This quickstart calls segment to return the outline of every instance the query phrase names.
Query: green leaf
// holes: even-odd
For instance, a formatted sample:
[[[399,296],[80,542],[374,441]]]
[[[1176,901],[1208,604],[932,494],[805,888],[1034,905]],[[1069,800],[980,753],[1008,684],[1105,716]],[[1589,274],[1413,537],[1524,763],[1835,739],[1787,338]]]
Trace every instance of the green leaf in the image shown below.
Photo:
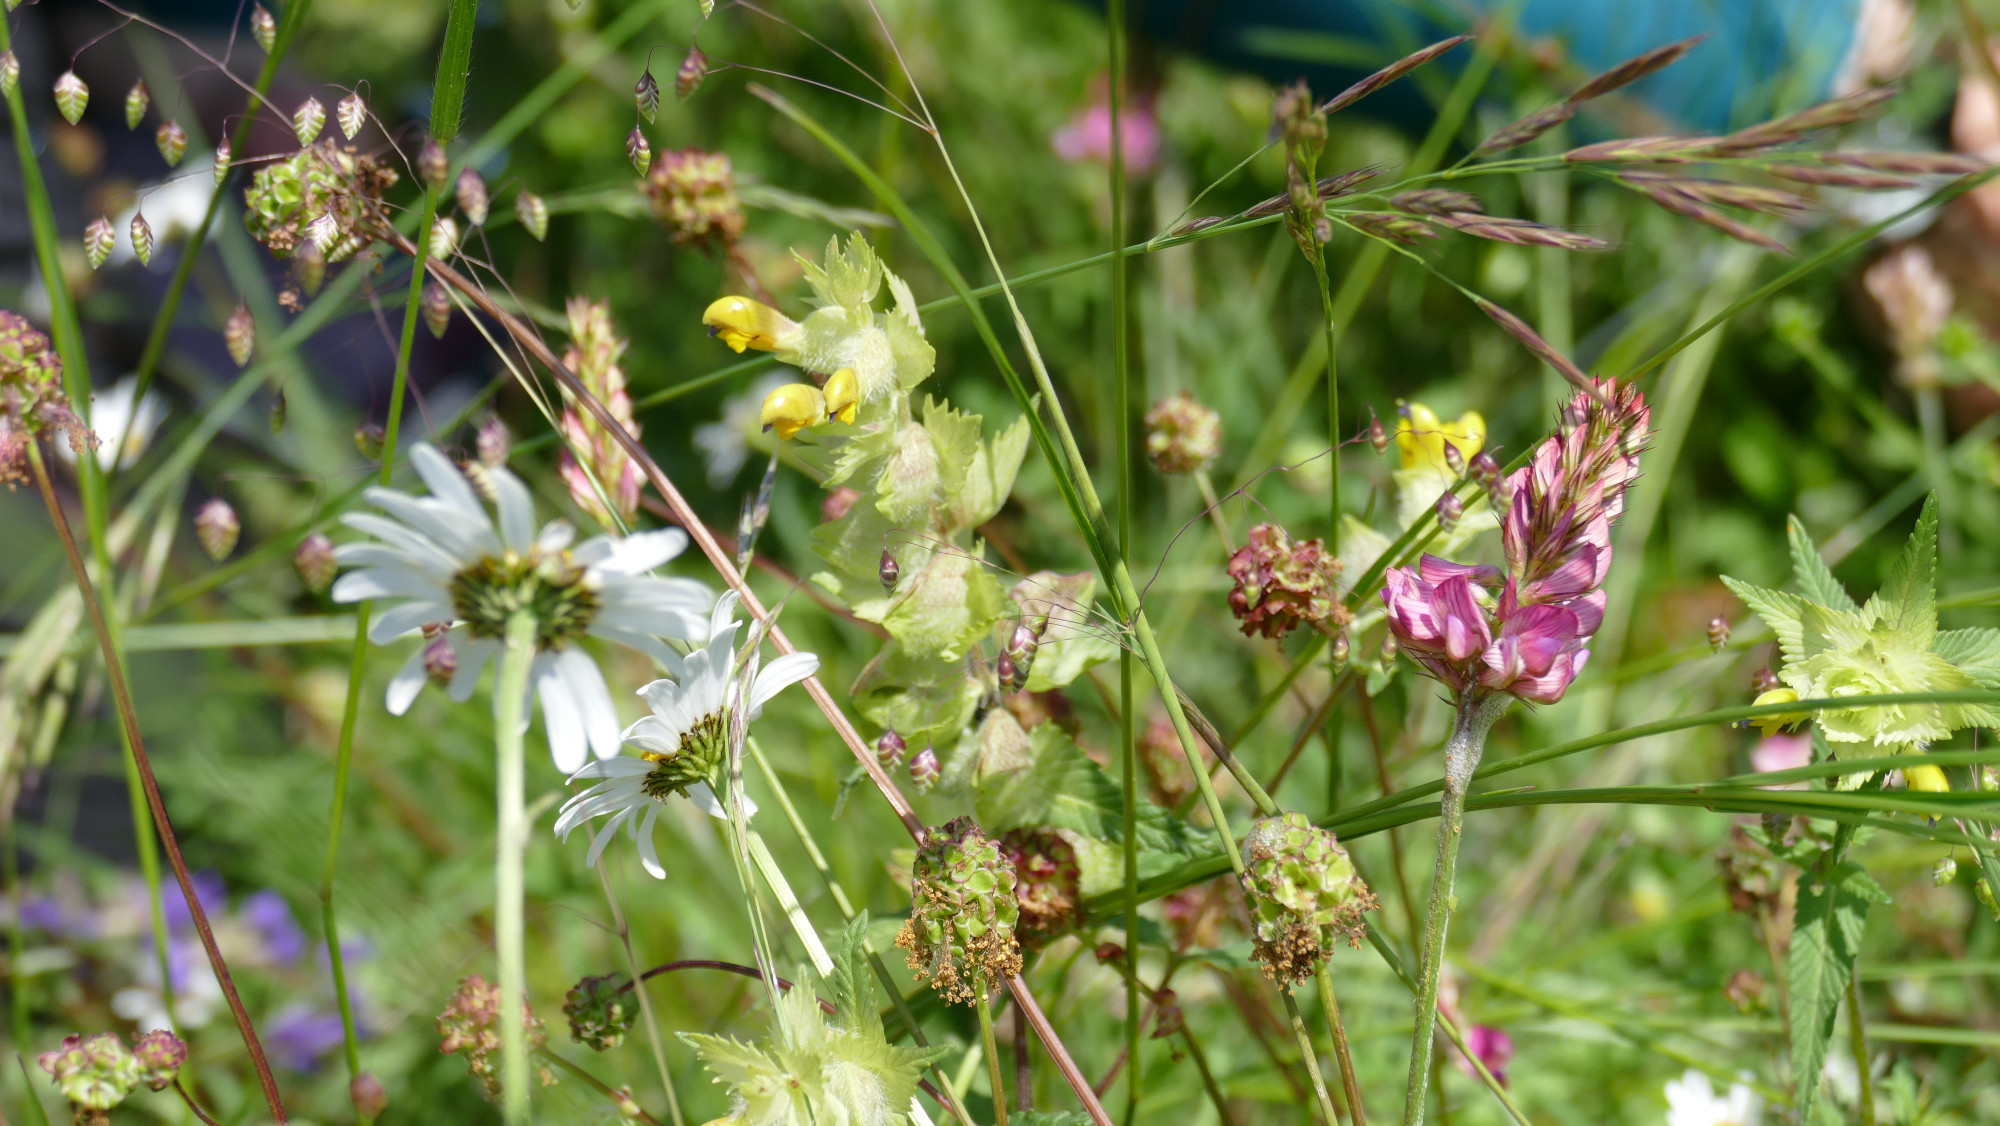
[[[1801,620],[1805,600],[1797,596],[1752,585],[1725,575],[1721,577],[1725,586],[1762,618],[1777,635],[1785,662],[1801,659],[1803,647],[1803,631]]]
[[[989,832],[998,833],[1015,828],[1045,825],[1072,830],[1101,840],[1122,841],[1122,789],[1084,754],[1058,725],[1046,722],[1027,734],[1025,746],[1016,740],[986,739],[973,774],[975,805],[981,823]],[[1189,850],[1184,825],[1150,802],[1138,802],[1137,834],[1141,848],[1186,854]],[[989,723],[1011,723],[1013,718],[1001,708],[988,716]]]
[[[869,917],[865,909],[847,924],[835,952],[831,982],[835,998],[835,1018],[840,1027],[870,1040],[885,1040],[882,1021],[875,1004],[875,983],[868,965],[867,932]]]
[[[1825,881],[1802,880],[1799,888],[1787,974],[1790,986],[1791,1058],[1795,1087],[1794,1101],[1802,1121],[1810,1120],[1839,1006],[1846,991],[1860,947],[1870,895],[1856,895],[1855,890],[1881,892],[1855,865],[1841,864]]]
[[[448,144],[458,136],[467,80],[471,63],[472,42],[478,7],[477,0],[451,0],[446,23],[445,37],[435,76],[430,127],[431,136],[441,145]]]
[[[1936,494],[1932,493],[1927,498],[1911,536],[1885,582],[1868,605],[1876,610],[1878,620],[1884,621],[1897,631],[1929,645],[1936,630],[1935,570],[1937,555],[1937,511]]]
[[[1824,562],[1802,523],[1796,516],[1788,517],[1788,536],[1795,580],[1806,599],[1831,608],[1858,613],[1858,607]]]
[[[821,303],[859,310],[870,305],[880,289],[884,272],[881,262],[864,236],[858,230],[851,233],[844,254],[837,236],[830,238],[822,264],[816,264],[803,255],[793,252],[808,283]]]
[[[1983,687],[2000,687],[2000,629],[1976,628],[1939,632],[1929,650],[1973,677]]]

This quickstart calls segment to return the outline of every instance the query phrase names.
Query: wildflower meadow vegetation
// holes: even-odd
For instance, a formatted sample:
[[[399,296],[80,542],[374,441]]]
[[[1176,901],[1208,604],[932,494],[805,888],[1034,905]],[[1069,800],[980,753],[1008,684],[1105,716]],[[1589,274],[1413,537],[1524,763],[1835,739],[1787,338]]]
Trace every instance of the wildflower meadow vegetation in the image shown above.
[[[1143,1],[298,0],[193,6],[9,0],[0,52],[12,178],[0,183],[0,566],[0,838],[7,1032],[0,1123],[545,1122],[837,1126],[1375,1123],[1966,1124],[2000,1122],[2000,706],[2000,43],[2000,6],[1983,0],[1820,4],[1858,25],[1837,80],[1744,70],[1726,107],[1704,116],[1676,75],[1742,48],[1727,29],[1596,61],[1512,3],[1445,5],[1366,40],[1246,29],[1221,58],[1153,35]]]

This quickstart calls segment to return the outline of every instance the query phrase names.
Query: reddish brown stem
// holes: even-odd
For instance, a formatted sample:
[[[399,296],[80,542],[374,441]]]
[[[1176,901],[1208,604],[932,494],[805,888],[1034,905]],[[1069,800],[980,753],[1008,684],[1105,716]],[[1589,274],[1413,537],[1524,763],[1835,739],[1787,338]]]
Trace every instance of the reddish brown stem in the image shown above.
[[[754,619],[767,625],[769,640],[782,655],[797,650],[767,612],[726,551],[643,446],[542,340],[532,327],[498,306],[476,283],[435,257],[424,264],[434,278],[457,292],[507,332],[522,349],[548,370],[576,403],[589,412],[644,473],[667,506],[670,518],[679,523],[727,584],[740,595],[744,608]],[[814,675],[803,682],[808,693],[912,837],[921,843],[926,827],[820,679]],[[1114,1126],[1087,1080],[1037,1004],[1023,979],[1017,975],[1008,979],[1007,989],[1096,1126]],[[387,222],[378,222],[376,234],[416,260],[416,246]]]
[[[153,822],[168,856],[212,968],[238,1026],[272,1114],[279,1124],[288,1121],[273,1075],[257,1035],[213,935],[205,910],[194,889],[143,742],[122,664],[118,658],[107,623],[64,512],[52,486],[37,444],[29,443],[29,460],[36,483],[58,534],[93,626],[113,692],[118,717],[134,755]]]
[[[177,1078],[172,1083],[173,1088],[181,1098],[190,1111],[203,1123],[207,1126],[219,1126],[215,1119],[202,1110]]]

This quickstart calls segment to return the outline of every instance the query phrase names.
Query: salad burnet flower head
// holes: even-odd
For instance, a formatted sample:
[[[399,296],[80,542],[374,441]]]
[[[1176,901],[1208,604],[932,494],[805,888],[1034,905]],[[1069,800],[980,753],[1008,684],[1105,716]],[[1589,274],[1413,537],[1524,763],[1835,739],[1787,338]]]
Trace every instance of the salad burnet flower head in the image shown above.
[[[537,527],[527,486],[501,466],[486,470],[498,510],[491,515],[464,475],[435,447],[418,443],[409,459],[431,494],[425,497],[374,486],[363,495],[382,513],[349,513],[342,521],[371,538],[338,548],[338,561],[352,567],[331,588],[335,602],[379,601],[386,604],[370,624],[370,640],[380,645],[423,630],[430,644],[415,651],[389,683],[388,711],[406,713],[433,670],[450,670],[443,678],[453,701],[468,700],[486,666],[503,648],[508,621],[516,612],[530,611],[536,620],[536,651],[529,680],[540,703],[555,764],[567,773],[583,765],[588,752],[607,759],[619,753],[619,724],[601,670],[579,643],[587,636],[616,642],[649,655],[672,671],[680,668],[680,658],[662,639],[701,640],[707,636],[710,590],[694,580],[649,574],[684,550],[688,538],[679,528],[575,541],[575,529],[562,519]],[[450,663],[435,659],[440,642],[454,654]]]

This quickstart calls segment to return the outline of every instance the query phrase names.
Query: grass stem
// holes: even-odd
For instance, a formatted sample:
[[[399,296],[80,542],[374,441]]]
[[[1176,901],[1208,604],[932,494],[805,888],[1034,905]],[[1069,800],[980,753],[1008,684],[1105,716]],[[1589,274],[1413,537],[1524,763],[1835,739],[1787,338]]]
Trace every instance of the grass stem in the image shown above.
[[[494,722],[497,768],[497,797],[495,941],[499,967],[502,1055],[503,1118],[511,1126],[519,1126],[529,1120],[528,1046],[524,1024],[525,985],[524,855],[527,842],[524,794],[524,722],[530,671],[535,657],[536,620],[531,612],[519,611],[508,620],[494,699]]]
[[[987,984],[982,981],[976,1006],[985,1057],[988,1069],[994,1115],[996,1126],[1008,1126],[1009,1119],[1003,1075],[1003,1064],[997,1045],[995,1030]]]

